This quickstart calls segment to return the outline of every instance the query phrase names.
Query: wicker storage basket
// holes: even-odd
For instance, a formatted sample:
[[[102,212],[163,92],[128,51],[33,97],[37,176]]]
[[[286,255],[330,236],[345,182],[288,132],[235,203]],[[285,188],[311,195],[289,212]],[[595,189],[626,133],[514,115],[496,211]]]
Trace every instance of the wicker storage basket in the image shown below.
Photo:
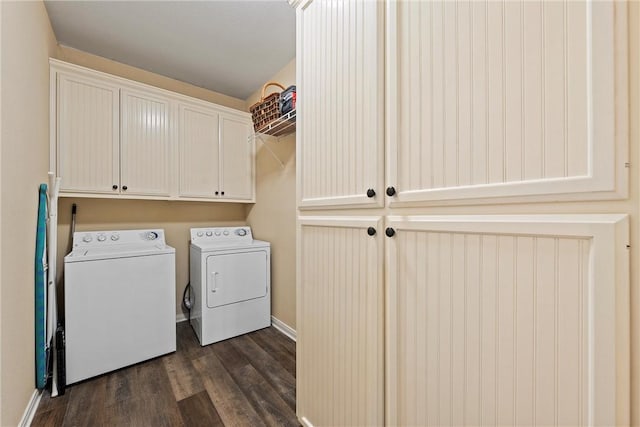
[[[251,113],[255,131],[257,131],[265,126],[274,120],[278,119],[280,116],[280,108],[279,104],[280,96],[280,92],[275,92],[265,97],[265,93],[268,86],[277,86],[284,90],[284,86],[276,82],[267,82],[263,87],[260,101],[250,107],[250,111]]]

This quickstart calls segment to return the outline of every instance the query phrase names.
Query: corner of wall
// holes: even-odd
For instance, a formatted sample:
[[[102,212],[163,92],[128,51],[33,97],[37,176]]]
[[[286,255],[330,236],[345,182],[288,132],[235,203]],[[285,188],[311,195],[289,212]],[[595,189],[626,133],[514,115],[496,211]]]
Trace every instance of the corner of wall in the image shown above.
[[[296,282],[295,278],[296,258],[296,199],[295,184],[296,180],[295,155],[295,133],[275,140],[261,141],[256,140],[256,203],[246,208],[247,223],[252,227],[253,233],[258,239],[270,241],[272,249],[272,315],[280,321],[295,329],[296,325]],[[296,83],[295,57],[268,81],[278,81],[286,87]],[[246,101],[247,108],[260,100],[262,88],[260,86]],[[284,162],[284,168],[272,157],[273,153]],[[268,144],[268,149],[263,145]]]

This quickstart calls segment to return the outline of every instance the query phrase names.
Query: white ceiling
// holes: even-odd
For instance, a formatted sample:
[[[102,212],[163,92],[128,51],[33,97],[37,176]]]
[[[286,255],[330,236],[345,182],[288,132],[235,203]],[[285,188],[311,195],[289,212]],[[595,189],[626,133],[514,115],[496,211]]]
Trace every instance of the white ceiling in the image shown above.
[[[49,1],[45,3],[57,40],[61,44],[238,98],[245,99],[291,60],[295,55],[295,11],[285,0],[183,1]]]

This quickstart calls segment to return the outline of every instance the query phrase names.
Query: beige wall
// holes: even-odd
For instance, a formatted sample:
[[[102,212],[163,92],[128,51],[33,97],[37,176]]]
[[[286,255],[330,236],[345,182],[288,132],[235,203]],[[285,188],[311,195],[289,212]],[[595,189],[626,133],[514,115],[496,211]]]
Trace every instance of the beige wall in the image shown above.
[[[272,315],[295,329],[296,323],[295,253],[296,249],[296,190],[295,175],[296,171],[295,158],[295,133],[278,140],[271,138],[265,142],[285,164],[284,170],[267,150],[262,142],[257,141],[256,176],[256,204],[247,208],[247,222],[252,228],[255,238],[271,242],[272,254]],[[294,59],[271,79],[280,83],[287,87],[295,83],[296,73]],[[260,99],[261,88],[247,99],[247,106],[251,106]]]
[[[1,252],[2,266],[0,287],[1,291],[1,362],[0,367],[2,412],[0,416],[0,425],[6,426],[17,425],[35,388],[34,365],[34,268],[35,238],[39,184],[47,181],[49,133],[49,74],[48,57],[56,50],[56,43],[43,2],[2,2],[1,4],[1,57],[1,122],[1,201],[0,226],[2,231]]]
[[[69,233],[71,204],[75,202],[78,207],[77,223],[76,227],[77,231],[142,228],[161,228],[165,229],[169,245],[176,247],[176,312],[179,317],[185,314],[181,306],[182,292],[189,279],[188,243],[190,228],[219,225],[243,225],[245,220],[245,208],[242,204],[124,200],[80,198],[75,199],[61,198],[59,208],[58,272],[62,275],[63,258],[69,247]],[[59,45],[57,53],[58,59],[104,72],[233,108],[245,111],[245,101],[224,95],[107,59]]]

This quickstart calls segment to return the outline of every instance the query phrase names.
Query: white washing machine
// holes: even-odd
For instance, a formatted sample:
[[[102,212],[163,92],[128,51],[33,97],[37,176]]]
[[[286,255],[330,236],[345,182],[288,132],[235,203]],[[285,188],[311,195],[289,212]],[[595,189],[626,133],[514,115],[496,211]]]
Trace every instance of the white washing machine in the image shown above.
[[[73,250],[65,258],[65,325],[66,347],[66,377],[68,385],[76,382],[171,352],[176,351],[175,249],[166,245],[163,229],[86,232],[75,232],[73,238]]]
[[[250,227],[191,228],[190,265],[190,278],[192,297],[192,305],[190,322],[202,346],[260,329],[270,326],[270,243],[253,239]]]

